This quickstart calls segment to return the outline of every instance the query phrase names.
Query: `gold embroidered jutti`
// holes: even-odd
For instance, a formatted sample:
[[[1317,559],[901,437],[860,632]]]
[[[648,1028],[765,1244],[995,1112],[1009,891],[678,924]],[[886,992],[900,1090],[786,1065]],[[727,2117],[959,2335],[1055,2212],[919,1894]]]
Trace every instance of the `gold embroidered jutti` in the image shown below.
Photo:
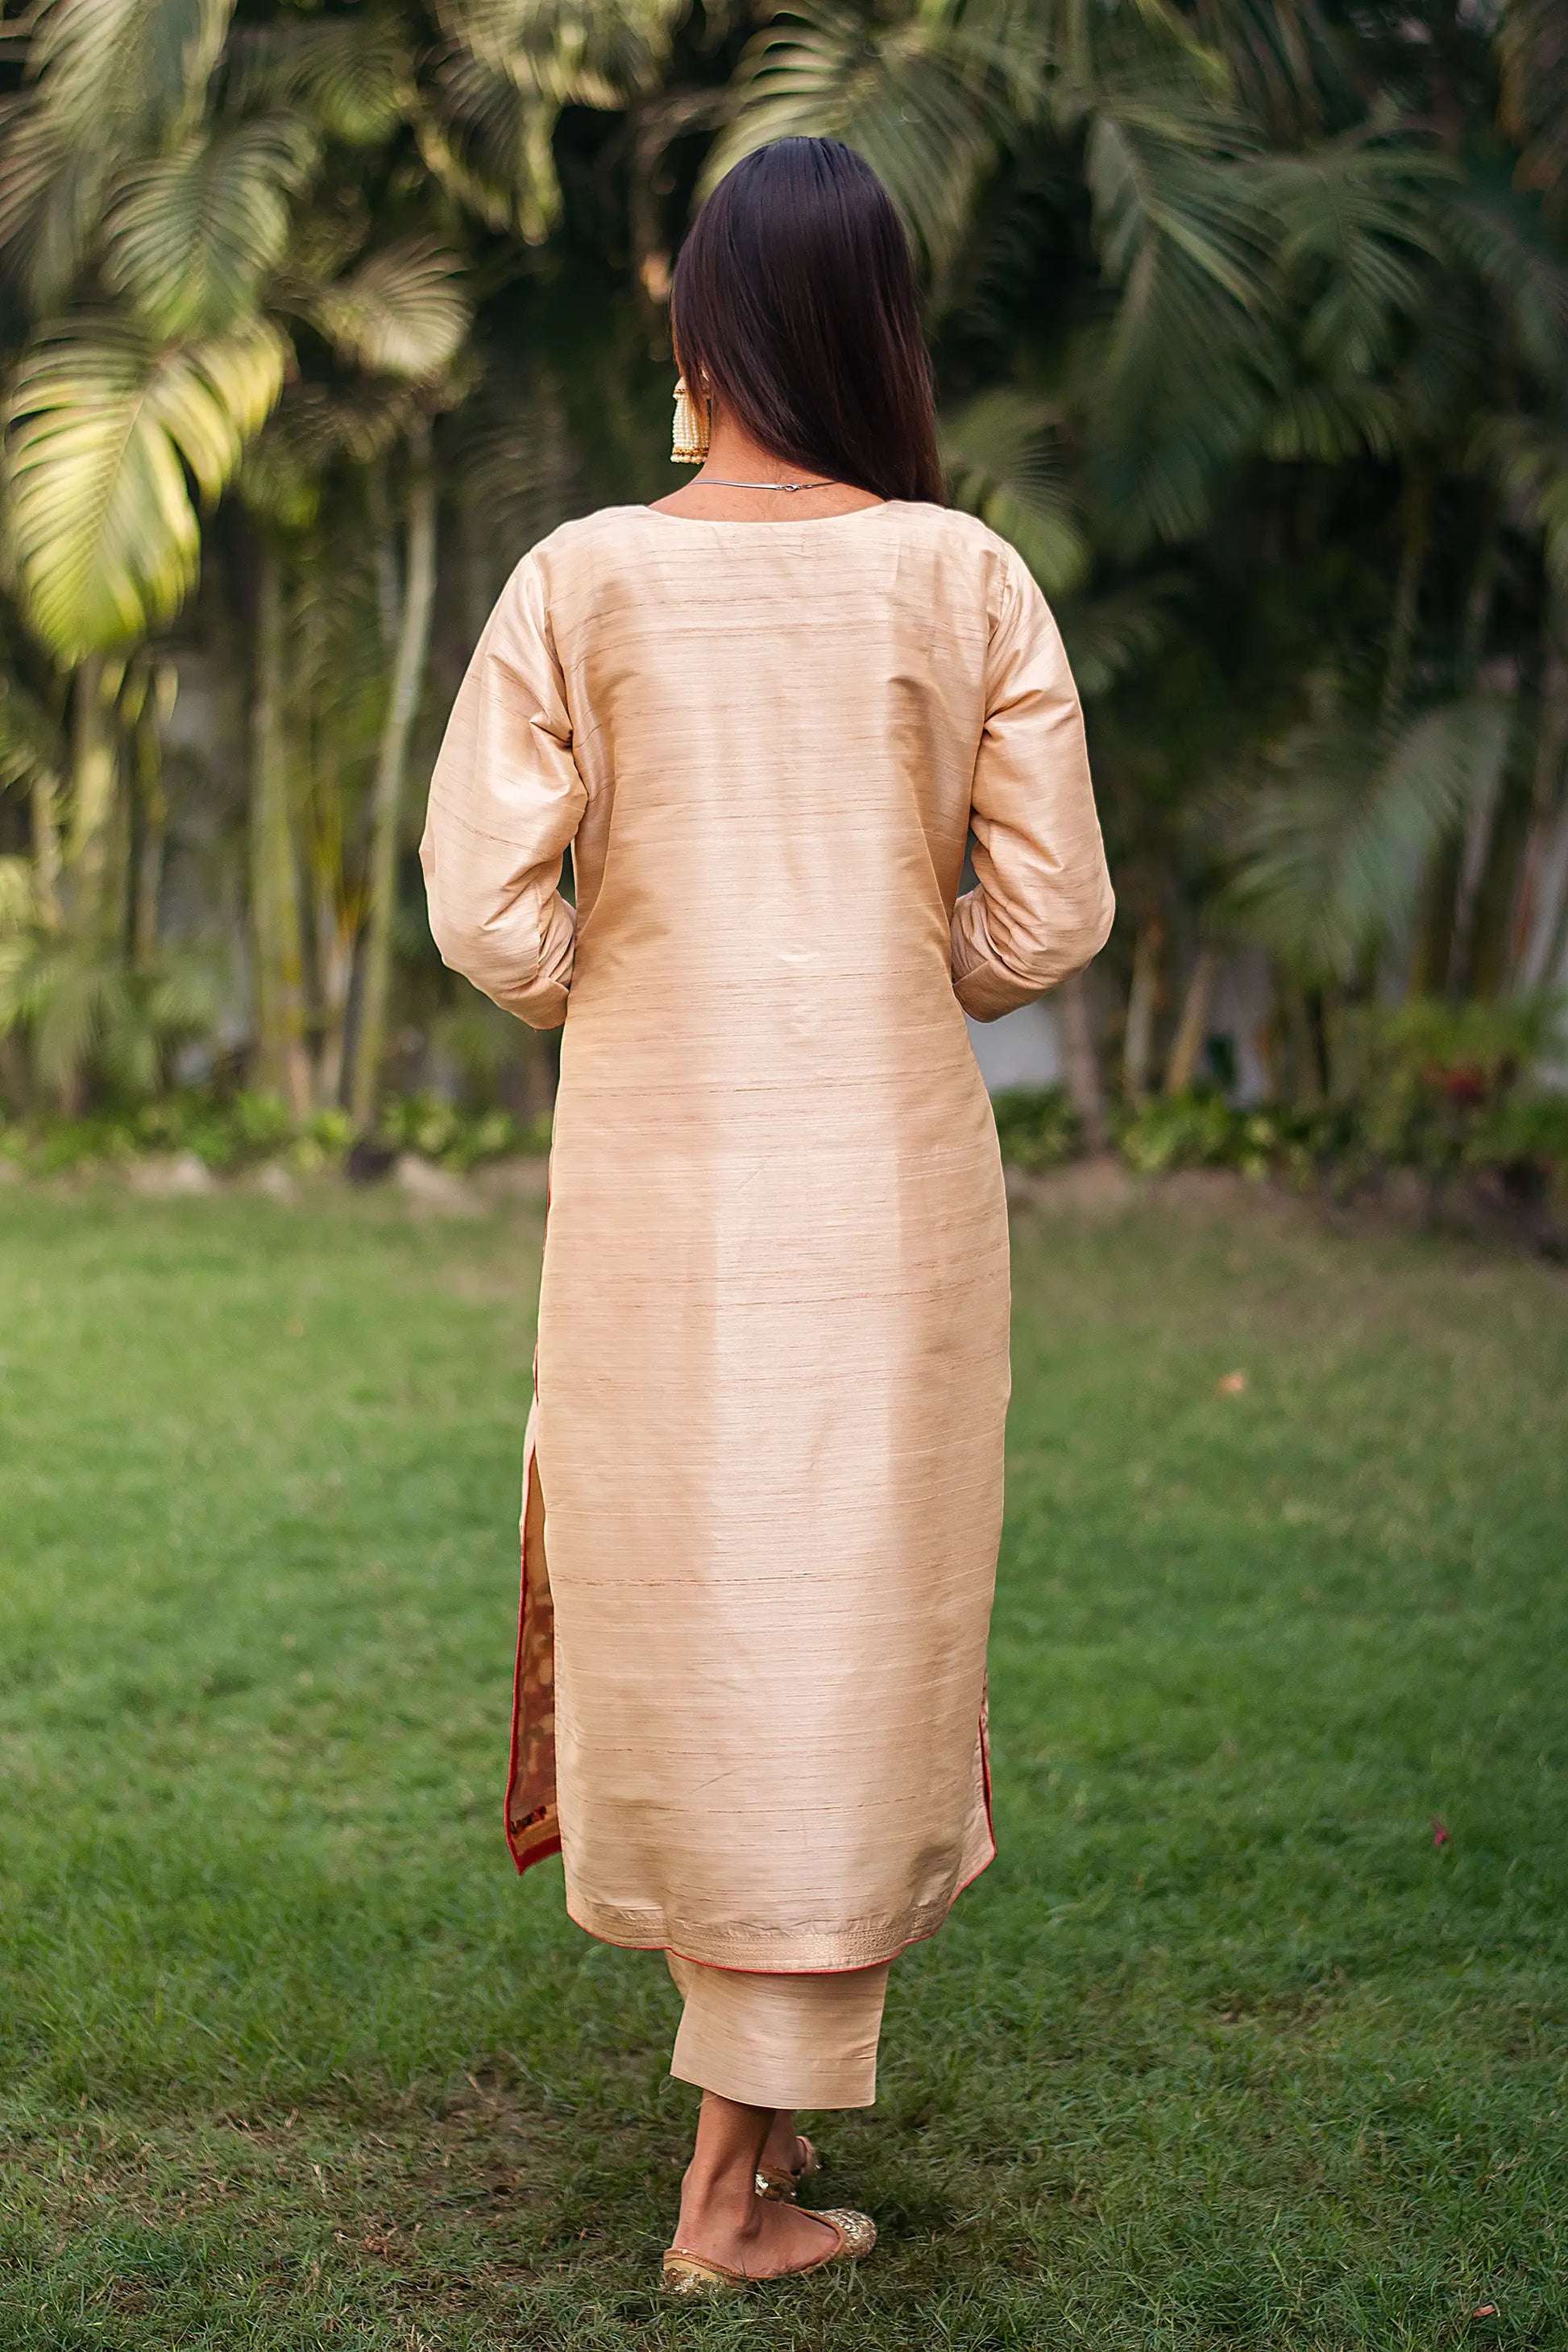
[[[596,1936],[726,1969],[783,1973],[869,1968],[934,1928],[992,1854],[983,1720],[985,1649],[1002,1506],[1009,1302],[1007,1221],[995,1132],[963,1016],[996,1017],[1082,965],[1105,940],[1112,908],[1074,689],[1056,627],[1021,559],[975,520],[931,507],[897,503],[805,522],[712,522],[627,508],[567,525],[530,553],[503,593],[458,698],[434,778],[423,854],[434,936],[447,962],[536,1026],[564,1023],[525,1497],[525,1577],[508,1829],[520,1866],[562,1844],[571,1915]],[[958,895],[970,831],[977,887]],[[576,908],[558,887],[570,846]]]

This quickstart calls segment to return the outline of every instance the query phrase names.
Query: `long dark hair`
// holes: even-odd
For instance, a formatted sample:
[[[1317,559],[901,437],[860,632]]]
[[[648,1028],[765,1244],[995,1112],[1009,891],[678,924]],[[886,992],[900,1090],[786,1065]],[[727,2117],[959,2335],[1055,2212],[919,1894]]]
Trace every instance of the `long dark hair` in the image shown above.
[[[929,362],[920,323],[914,273],[905,232],[883,183],[861,156],[835,139],[788,137],[752,152],[731,170],[706,200],[679,256],[671,290],[672,326],[679,366],[692,390],[714,396],[755,439],[784,462],[890,499],[942,502]]]

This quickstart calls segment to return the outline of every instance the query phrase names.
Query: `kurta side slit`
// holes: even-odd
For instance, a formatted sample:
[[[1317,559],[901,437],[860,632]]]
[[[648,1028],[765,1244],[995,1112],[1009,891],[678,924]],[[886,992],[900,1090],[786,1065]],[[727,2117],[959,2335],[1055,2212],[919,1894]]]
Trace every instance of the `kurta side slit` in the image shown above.
[[[504,1825],[508,1844],[519,1873],[561,1851],[554,1759],[553,1622],[544,1534],[545,1514],[537,1459],[535,1410],[530,1413],[524,1445],[523,1505],[520,1524],[521,1570],[510,1759],[504,1802]]]
[[[499,1003],[563,1034],[523,1523],[523,1582],[507,1832],[520,1868],[561,1844],[572,1917],[603,1939],[761,1976],[865,1971],[934,1929],[993,1853],[984,1715],[986,1642],[1001,1518],[1009,1319],[1008,1225],[995,1130],[963,1017],[994,1018],[1080,967],[1104,940],[1112,909],[1074,688],[1054,623],[1019,556],[970,516],[897,503],[803,524],[705,523],[626,508],[564,526],[526,557],[500,599],[459,693],[434,777],[423,856],[437,946]],[[576,905],[558,887],[571,848]],[[959,893],[970,842],[977,887]]]

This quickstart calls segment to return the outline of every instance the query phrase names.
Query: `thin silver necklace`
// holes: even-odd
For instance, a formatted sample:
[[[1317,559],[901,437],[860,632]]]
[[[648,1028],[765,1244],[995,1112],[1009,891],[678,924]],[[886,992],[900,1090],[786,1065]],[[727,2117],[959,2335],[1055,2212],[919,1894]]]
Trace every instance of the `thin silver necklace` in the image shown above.
[[[775,491],[794,494],[801,491],[837,487],[832,480],[769,482],[734,480],[703,476],[693,487],[727,487],[749,489]]]

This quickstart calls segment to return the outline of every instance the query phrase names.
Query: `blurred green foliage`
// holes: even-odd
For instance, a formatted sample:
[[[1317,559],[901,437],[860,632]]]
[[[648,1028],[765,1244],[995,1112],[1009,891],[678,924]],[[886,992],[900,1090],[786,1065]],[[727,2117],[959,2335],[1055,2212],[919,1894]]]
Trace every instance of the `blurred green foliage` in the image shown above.
[[[226,1099],[201,1091],[180,1091],[137,1108],[66,1119],[39,1115],[0,1121],[0,1158],[32,1174],[46,1175],[126,1165],[141,1160],[189,1153],[214,1175],[231,1176],[276,1161],[304,1174],[342,1170],[353,1140],[352,1123],[342,1109],[326,1108],[297,1122],[276,1096],[242,1092]],[[548,1152],[550,1116],[521,1118],[505,1110],[466,1111],[426,1094],[388,1098],[382,1109],[375,1139],[390,1153],[411,1152],[460,1173],[491,1160]]]

